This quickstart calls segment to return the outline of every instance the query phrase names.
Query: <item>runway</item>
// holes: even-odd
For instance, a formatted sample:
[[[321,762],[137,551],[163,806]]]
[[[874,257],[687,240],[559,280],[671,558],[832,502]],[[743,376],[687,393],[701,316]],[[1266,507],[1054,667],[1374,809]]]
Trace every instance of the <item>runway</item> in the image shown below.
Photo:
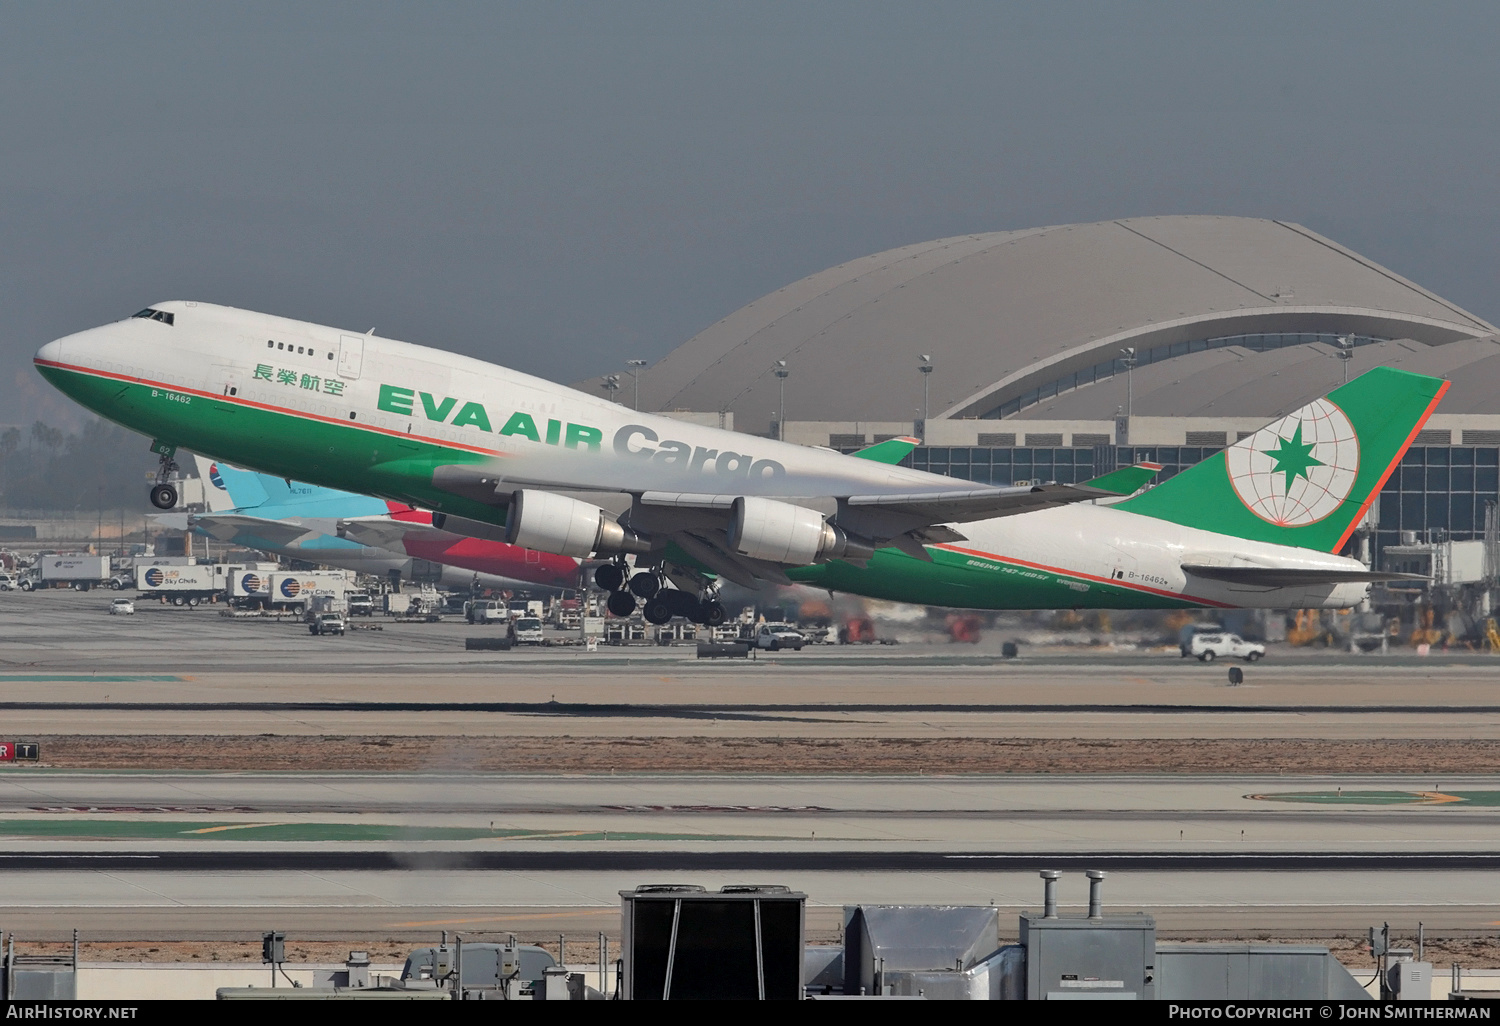
[[[1039,901],[1038,868],[1065,869],[1064,907],[1084,901],[1083,868],[1106,868],[1109,905],[1153,912],[1164,936],[1317,937],[1421,920],[1431,933],[1491,932],[1500,919],[1492,881],[1500,862],[1500,772],[1489,773],[1500,737],[1500,687],[1486,656],[1437,659],[1286,655],[1247,668],[1244,685],[1230,687],[1225,670],[1152,651],[1001,659],[953,645],[833,648],[751,661],[701,663],[690,648],[466,653],[466,624],[392,625],[340,639],[313,638],[295,625],[157,607],[132,619],[97,615],[108,593],[0,596],[17,627],[0,645],[0,737],[42,739],[44,766],[0,768],[0,923],[33,936],[244,938],[273,927],[315,937],[428,939],[437,930],[589,933],[618,929],[618,891],[646,882],[781,883],[808,892],[813,936],[836,934],[845,902],[993,903],[1008,916]],[[1062,745],[1047,771],[985,772],[980,755]],[[188,747],[230,754],[216,772],[163,768]],[[90,746],[107,753],[116,771],[62,768]],[[1148,772],[1120,773],[1141,752],[1159,756]],[[1386,769],[1361,770],[1352,752],[1376,752]]]
[[[786,884],[809,893],[815,929],[835,932],[842,904],[856,902],[993,902],[1009,914],[1035,904],[1039,868],[1065,870],[1064,903],[1083,901],[1082,869],[1107,869],[1111,902],[1156,913],[1164,934],[1305,936],[1362,929],[1369,921],[1423,919],[1435,931],[1485,930],[1500,919],[1491,883],[1500,855],[1500,782],[1495,778],[988,778],[695,776],[533,777],[486,774],[95,774],[11,772],[0,777],[0,919],[41,935],[79,927],[100,938],[159,927],[184,936],[227,937],[275,923],[311,936],[353,936],[370,931],[415,937],[447,925],[472,930],[614,931],[619,890],[665,879],[714,886],[749,880]],[[394,827],[381,839],[350,840],[350,830]]]

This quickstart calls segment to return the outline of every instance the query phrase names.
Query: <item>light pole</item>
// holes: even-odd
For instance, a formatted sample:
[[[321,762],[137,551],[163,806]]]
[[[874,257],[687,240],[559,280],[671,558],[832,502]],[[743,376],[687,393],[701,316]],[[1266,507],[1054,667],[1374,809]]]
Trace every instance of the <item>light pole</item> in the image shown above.
[[[1126,414],[1127,420],[1133,415],[1133,368],[1137,362],[1136,347],[1125,347],[1120,350],[1127,372],[1127,395]]]
[[[639,409],[639,387],[640,375],[644,370],[647,365],[647,361],[643,359],[629,359],[626,364],[635,369],[629,372],[632,376],[634,388],[634,399],[633,408],[638,411]]]
[[[611,402],[616,402],[616,394],[621,386],[618,375],[612,374],[606,375],[601,385],[608,395]]]
[[[784,396],[785,381],[790,374],[785,360],[777,360],[774,373],[778,380],[779,395],[778,432],[777,439],[784,442],[785,405]]]
[[[920,354],[922,364],[919,368],[923,382],[923,395],[922,418],[920,436],[925,445],[926,439],[926,430],[929,414],[930,376],[933,370],[931,354]]]
[[[1355,338],[1351,333],[1337,338],[1340,359],[1343,367],[1343,383],[1347,384],[1349,377],[1349,369],[1354,353]]]

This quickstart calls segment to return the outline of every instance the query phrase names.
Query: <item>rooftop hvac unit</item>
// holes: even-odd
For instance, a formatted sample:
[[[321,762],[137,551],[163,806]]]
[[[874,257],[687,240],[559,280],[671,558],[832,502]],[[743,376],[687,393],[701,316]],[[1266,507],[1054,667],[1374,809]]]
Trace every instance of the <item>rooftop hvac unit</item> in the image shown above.
[[[626,1000],[800,1000],[803,995],[804,918],[806,895],[780,886],[727,886],[715,893],[694,885],[648,885],[621,892],[623,947],[621,995]]]

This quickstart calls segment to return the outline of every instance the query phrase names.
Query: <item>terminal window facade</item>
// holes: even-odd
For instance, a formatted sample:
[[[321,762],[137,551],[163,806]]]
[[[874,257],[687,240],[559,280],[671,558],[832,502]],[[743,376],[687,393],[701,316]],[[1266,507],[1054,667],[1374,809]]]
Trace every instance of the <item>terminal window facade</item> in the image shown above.
[[[1142,367],[1165,360],[1213,349],[1235,346],[1257,352],[1266,352],[1291,346],[1321,343],[1337,347],[1339,333],[1303,333],[1264,333],[1223,336],[1140,349],[1136,357],[1136,367]],[[1126,367],[1123,359],[1116,357],[1048,382],[1019,395],[980,415],[980,419],[998,419],[1009,416],[1053,397],[1125,373]],[[1388,340],[1382,338],[1357,334],[1352,336],[1355,348]]]
[[[1414,531],[1419,541],[1483,539],[1487,504],[1500,502],[1500,448],[1481,446],[1428,446],[1412,446],[1379,494],[1376,552],[1400,543],[1402,531]],[[1091,447],[917,447],[903,460],[901,465],[988,485],[1011,485],[1018,481],[1076,483],[1142,461],[1162,464],[1156,483],[1163,482],[1219,451],[1221,447],[1100,445]]]

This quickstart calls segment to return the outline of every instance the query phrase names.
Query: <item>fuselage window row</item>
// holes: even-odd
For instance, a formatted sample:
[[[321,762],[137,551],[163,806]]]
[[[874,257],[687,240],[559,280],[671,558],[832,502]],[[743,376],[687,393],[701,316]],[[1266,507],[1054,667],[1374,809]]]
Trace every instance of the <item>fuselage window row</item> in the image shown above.
[[[279,342],[272,340],[267,340],[267,347],[287,351],[289,354],[293,349],[292,345]],[[311,347],[296,346],[294,351],[299,355],[305,355],[314,356],[319,355],[317,351]],[[325,353],[327,360],[334,360],[334,354],[331,350]]]

